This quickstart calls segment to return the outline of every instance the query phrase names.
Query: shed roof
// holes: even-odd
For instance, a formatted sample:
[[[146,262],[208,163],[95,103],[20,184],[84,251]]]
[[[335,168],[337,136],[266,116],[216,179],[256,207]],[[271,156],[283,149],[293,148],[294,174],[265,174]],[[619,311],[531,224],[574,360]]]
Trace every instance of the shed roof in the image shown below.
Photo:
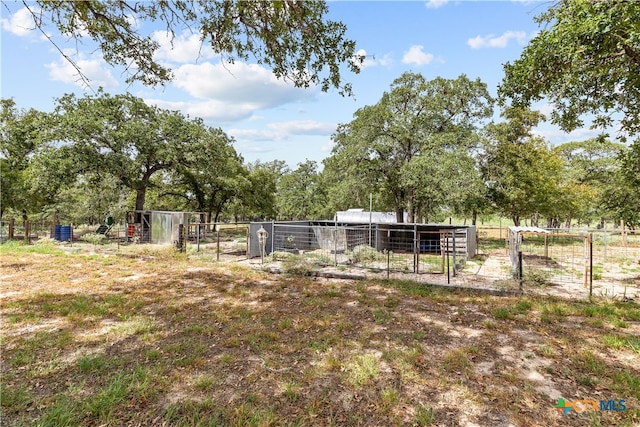
[[[377,224],[386,223],[396,223],[397,221],[395,212],[373,212],[365,211],[362,209],[348,209],[350,210],[336,212],[335,221],[341,222],[362,223],[369,223],[369,222]],[[408,214],[404,213],[404,221],[406,222]]]
[[[508,229],[514,233],[530,232],[531,233],[544,233],[548,235],[549,231],[538,227],[528,226],[510,226]]]

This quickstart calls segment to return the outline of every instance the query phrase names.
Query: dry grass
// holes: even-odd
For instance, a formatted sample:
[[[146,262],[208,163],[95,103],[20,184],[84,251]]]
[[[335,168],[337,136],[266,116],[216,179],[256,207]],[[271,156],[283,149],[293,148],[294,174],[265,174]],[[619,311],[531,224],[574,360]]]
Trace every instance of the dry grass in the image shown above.
[[[438,290],[404,281],[331,281],[269,275],[240,266],[223,264],[152,248],[127,249],[126,255],[87,253],[93,246],[85,243],[78,252],[67,253],[51,247],[27,247],[12,244],[0,246],[0,291],[2,295],[2,399],[2,426],[125,425],[461,425],[637,425],[640,421],[640,310],[637,304],[606,301],[589,303],[538,297],[507,298]],[[561,415],[553,406],[558,396],[567,399],[626,400],[627,411]]]

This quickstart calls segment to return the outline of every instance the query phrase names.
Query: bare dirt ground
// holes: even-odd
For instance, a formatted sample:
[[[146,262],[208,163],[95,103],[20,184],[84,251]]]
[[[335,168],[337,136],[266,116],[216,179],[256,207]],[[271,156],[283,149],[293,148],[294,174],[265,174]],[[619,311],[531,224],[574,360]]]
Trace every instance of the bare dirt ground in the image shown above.
[[[606,300],[590,302],[535,295],[497,296],[462,290],[442,290],[402,278],[350,280],[274,275],[236,263],[218,263],[161,250],[119,254],[79,245],[79,249],[41,253],[2,248],[0,254],[2,425],[362,425],[525,426],[638,425],[640,418],[640,311],[637,303]],[[555,407],[560,396],[569,401],[581,399],[626,401],[625,411],[575,411],[566,415]]]

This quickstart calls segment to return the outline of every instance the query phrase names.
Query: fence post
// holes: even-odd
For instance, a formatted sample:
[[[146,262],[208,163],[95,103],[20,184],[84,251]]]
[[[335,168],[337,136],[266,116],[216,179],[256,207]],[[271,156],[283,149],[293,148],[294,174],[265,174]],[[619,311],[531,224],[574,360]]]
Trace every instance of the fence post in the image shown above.
[[[215,223],[214,227],[216,231],[216,260],[219,261],[220,259],[220,228],[219,224]]]
[[[447,233],[446,238],[446,259],[447,269],[447,284],[450,284],[450,269],[449,250],[449,237]]]
[[[177,248],[181,253],[183,251],[183,247],[184,241],[183,243],[184,233],[184,224],[178,224],[178,231],[177,246],[176,244]]]
[[[389,279],[390,275],[390,250],[387,250],[387,279]]]
[[[245,250],[247,261],[249,258],[249,253],[250,249],[249,245],[250,237],[250,228],[248,225],[246,228],[246,252]]]
[[[456,229],[454,229],[452,233],[453,241],[453,248],[452,252],[453,262],[453,276],[456,277],[456,270],[457,266],[456,259]]]
[[[11,217],[9,220],[8,239],[8,240],[12,240],[14,239],[15,229],[15,218]]]
[[[589,271],[589,296],[591,300],[593,288],[593,233],[591,233],[591,235],[589,247],[589,260],[590,264]]]
[[[439,235],[440,246],[441,252],[441,274],[444,274],[445,270],[445,256],[447,256],[445,248],[445,245],[441,244],[443,243],[443,237],[444,235],[446,239],[446,235],[440,230]]]
[[[521,293],[523,290],[523,254],[521,248],[519,248],[518,253],[518,267],[519,285],[519,289]]]
[[[197,223],[196,226],[196,236],[197,248],[197,252],[201,251],[200,250],[200,227],[201,227],[200,223]]]
[[[271,252],[272,254],[275,247],[276,237],[276,224],[275,220],[271,220]]]
[[[333,232],[334,242],[334,267],[337,267],[338,264],[337,259],[337,241],[338,237],[337,230],[337,222],[334,221],[334,228]]]
[[[418,275],[418,265],[420,262],[420,241],[418,237],[418,225],[413,223],[413,273]]]
[[[24,223],[24,240],[26,244],[30,244],[30,222],[29,220],[25,220]]]

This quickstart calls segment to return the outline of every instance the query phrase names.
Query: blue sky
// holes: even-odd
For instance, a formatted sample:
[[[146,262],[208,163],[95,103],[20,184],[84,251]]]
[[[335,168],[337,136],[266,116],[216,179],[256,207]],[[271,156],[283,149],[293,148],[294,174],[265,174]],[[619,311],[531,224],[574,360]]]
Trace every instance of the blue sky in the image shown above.
[[[138,84],[126,85],[123,70],[109,67],[91,45],[60,42],[66,53],[74,58],[95,89],[101,85],[111,94],[129,92],[163,108],[179,110],[192,117],[201,117],[207,125],[221,128],[235,139],[234,146],[247,162],[285,160],[291,168],[308,159],[319,163],[331,153],[331,136],[339,123],[349,123],[357,109],[376,103],[394,80],[407,71],[423,74],[428,80],[438,77],[455,78],[462,74],[485,81],[492,96],[503,76],[502,64],[518,58],[523,48],[539,29],[533,18],[550,6],[548,1],[457,1],[434,0],[430,1],[329,1],[329,19],[343,21],[348,28],[347,37],[357,41],[357,50],[367,55],[365,66],[358,75],[344,71],[343,78],[353,85],[355,97],[342,97],[334,90],[324,94],[317,88],[299,89],[286,82],[276,80],[268,69],[253,63],[220,64],[219,57],[201,48],[197,35],[188,32],[177,34],[172,50],[167,37],[157,30],[154,36],[162,47],[155,58],[172,67],[176,78],[164,87],[150,88]],[[58,97],[71,92],[81,95],[92,92],[79,82],[77,73],[52,45],[37,32],[22,9],[22,3],[3,2],[1,9],[1,97],[14,99],[19,107],[51,111]],[[568,135],[546,123],[536,131],[553,144],[595,136],[595,132],[583,129]],[[535,107],[548,114],[550,106],[542,102]],[[140,31],[151,32],[155,29],[142,26]]]

